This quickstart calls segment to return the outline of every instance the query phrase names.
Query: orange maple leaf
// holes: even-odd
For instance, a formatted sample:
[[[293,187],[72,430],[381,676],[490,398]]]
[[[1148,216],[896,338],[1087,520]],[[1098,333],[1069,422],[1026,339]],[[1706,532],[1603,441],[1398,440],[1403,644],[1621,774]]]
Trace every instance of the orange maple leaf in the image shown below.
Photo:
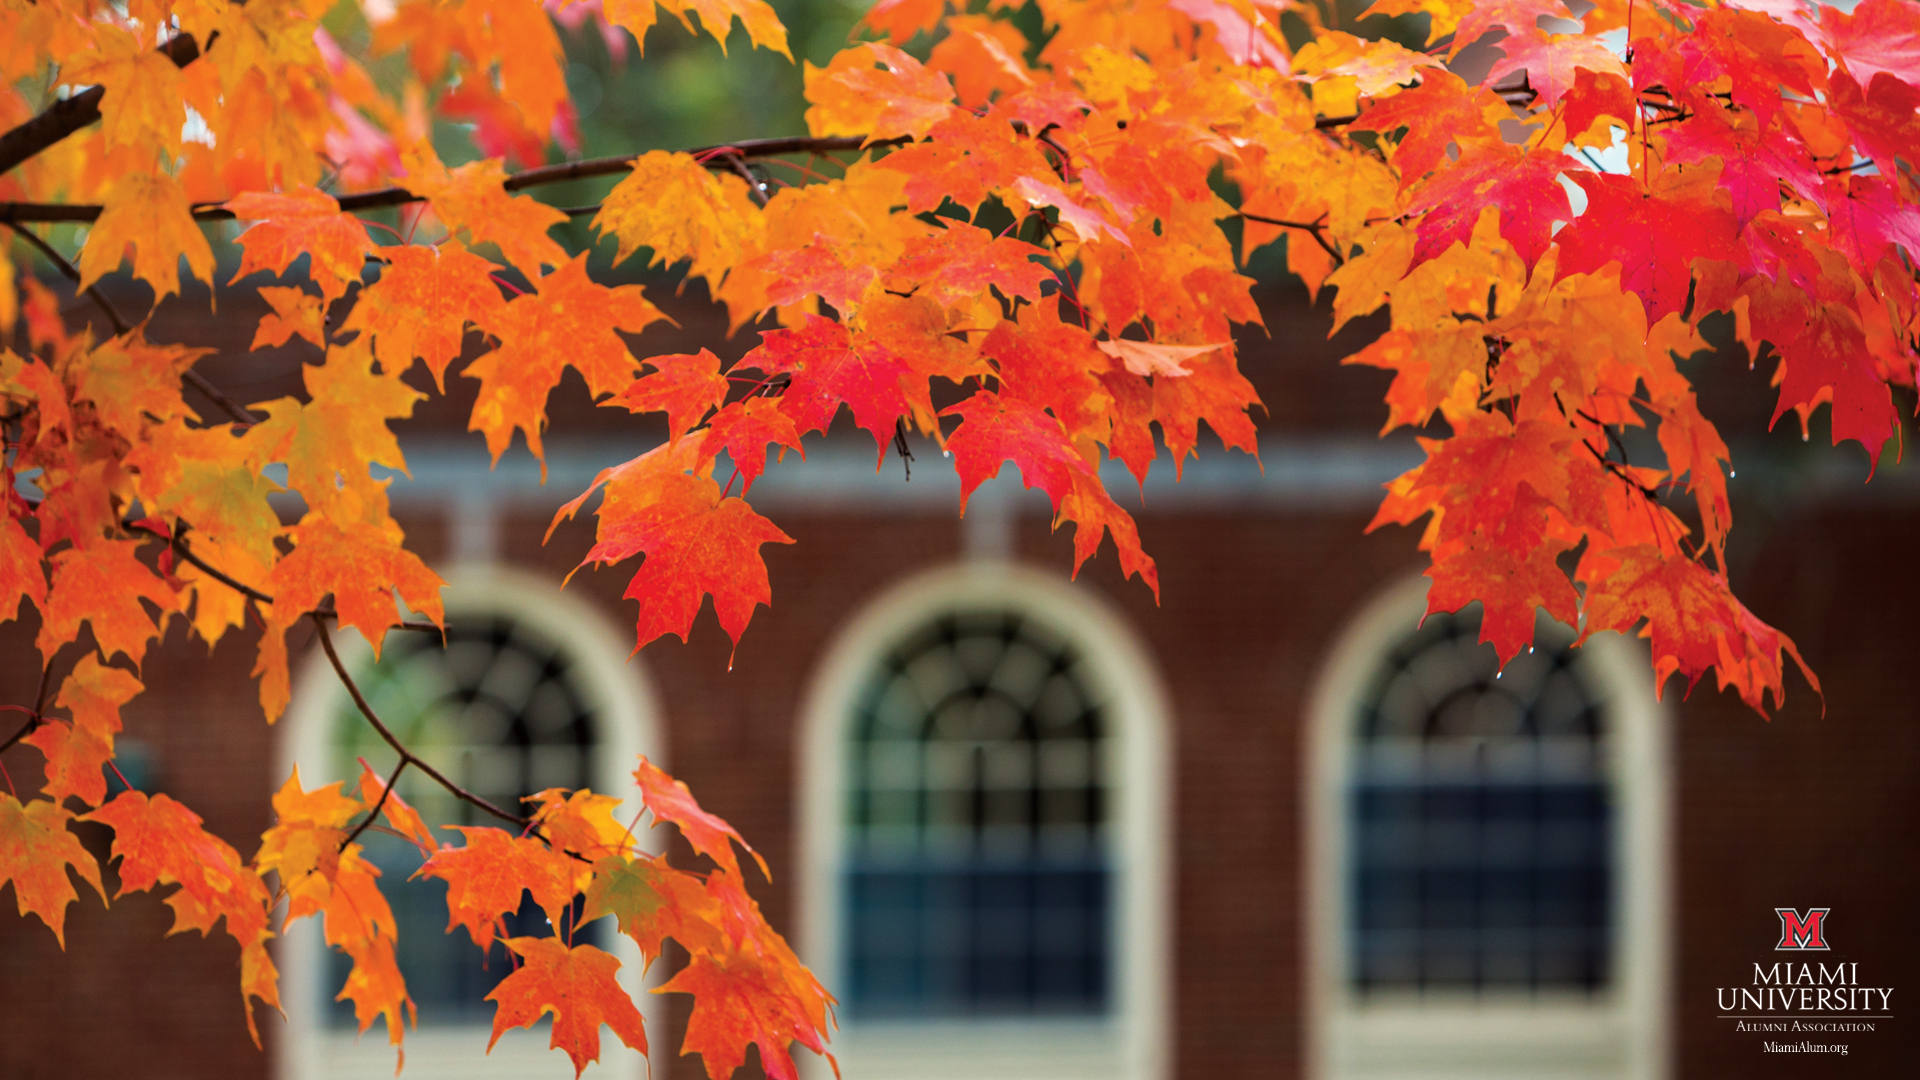
[[[461,354],[465,328],[495,314],[506,303],[490,275],[496,266],[449,239],[436,248],[420,245],[383,247],[379,252],[386,260],[378,281],[363,290],[341,329],[362,332],[370,338],[373,352],[386,372],[397,375],[408,369],[416,356],[424,362],[443,392],[446,367]]]
[[[523,432],[545,475],[542,441],[546,399],[568,365],[581,373],[595,397],[617,393],[631,385],[639,364],[616,331],[637,332],[666,316],[645,299],[640,285],[605,287],[587,277],[585,252],[534,283],[537,290],[476,318],[477,325],[500,340],[500,347],[470,364],[463,374],[482,382],[468,429],[484,432],[495,463],[505,451],[515,430]]]
[[[440,847],[413,876],[438,878],[448,882],[449,931],[464,925],[474,942],[484,950],[493,942],[504,915],[520,910],[522,892],[530,892],[555,926],[559,925],[575,893],[572,859],[532,838],[514,836],[496,827],[448,826],[461,832],[468,842],[462,847]]]
[[[696,852],[709,856],[720,866],[737,876],[740,868],[729,841],[737,842],[755,858],[764,875],[772,880],[766,862],[727,821],[702,809],[685,783],[676,780],[642,756],[633,775],[647,808],[658,821],[674,823]]]
[[[645,363],[654,369],[614,396],[611,403],[620,405],[635,413],[663,411],[668,414],[669,440],[676,440],[704,419],[709,410],[719,408],[725,401],[730,384],[720,372],[721,361],[709,350],[704,348],[697,354],[668,354],[649,357]]]
[[[261,269],[282,275],[291,263],[303,255],[310,257],[308,275],[328,302],[343,296],[348,286],[359,283],[366,258],[376,251],[363,223],[354,215],[342,212],[335,197],[306,185],[285,193],[246,192],[223,205],[238,218],[255,223],[238,237],[244,251],[240,266],[229,285]]]
[[[37,799],[22,804],[10,794],[0,793],[0,887],[12,881],[20,915],[36,914],[50,927],[64,950],[64,919],[67,907],[78,898],[65,870],[70,866],[106,900],[97,862],[67,827],[74,816],[54,801]]]
[[[141,682],[126,670],[101,664],[95,653],[83,656],[63,683],[55,704],[72,712],[71,724],[46,723],[23,740],[38,747],[45,755],[46,784],[41,791],[58,804],[71,794],[91,806],[98,806],[107,794],[103,767],[114,755],[114,738],[121,729],[120,708],[143,690]]]
[[[699,461],[701,440],[687,440],[677,445],[663,446],[622,465],[602,471],[586,492],[560,509],[553,523],[572,517],[588,496],[604,486],[607,491],[597,512],[597,541],[578,565],[611,564],[641,553],[647,555],[624,595],[640,602],[636,649],[669,632],[685,640],[706,595],[711,594],[722,627],[737,644],[757,605],[771,602],[771,588],[759,549],[765,543],[793,543],[792,539],[737,497],[723,497],[719,485],[711,479],[712,457]]]
[[[555,1015],[549,1047],[565,1049],[576,1068],[576,1077],[600,1057],[600,1027],[604,1022],[627,1046],[644,1054],[648,1048],[642,1017],[625,990],[615,980],[621,961],[592,945],[567,946],[556,938],[503,938],[503,943],[525,961],[486,997],[497,1004],[489,1050],[509,1027],[533,1027],[547,1012]]]

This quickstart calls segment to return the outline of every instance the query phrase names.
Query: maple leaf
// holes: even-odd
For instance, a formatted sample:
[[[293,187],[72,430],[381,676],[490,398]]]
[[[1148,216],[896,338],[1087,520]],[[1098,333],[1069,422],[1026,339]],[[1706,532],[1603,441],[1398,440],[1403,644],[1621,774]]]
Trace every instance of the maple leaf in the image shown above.
[[[324,348],[326,344],[325,322],[327,309],[327,299],[306,292],[298,287],[268,287],[257,290],[272,310],[260,318],[250,349],[282,346],[296,335]]]
[[[282,628],[319,607],[322,599],[331,594],[341,627],[354,626],[371,645],[377,658],[387,629],[399,618],[394,593],[411,609],[440,624],[445,618],[439,591],[447,584],[416,555],[402,548],[396,531],[365,522],[338,523],[311,513],[286,533],[295,548],[275,565],[268,583],[275,593],[269,620]]]
[[[1716,670],[1721,690],[1731,685],[1749,706],[1765,716],[1764,699],[1770,693],[1776,709],[1784,703],[1783,654],[1791,656],[1817,694],[1821,686],[1790,638],[1755,618],[1732,594],[1725,579],[1690,559],[1668,554],[1648,544],[1612,550],[1580,570],[1588,585],[1582,638],[1604,631],[1632,632],[1637,626],[1652,645],[1656,692],[1676,671],[1686,679],[1689,690],[1709,668]]]
[[[79,897],[67,876],[68,866],[99,893],[104,903],[106,898],[97,863],[67,826],[74,816],[55,801],[36,799],[23,804],[10,794],[0,792],[0,887],[13,883],[19,915],[37,914],[49,927],[64,950],[64,919],[67,907]]]
[[[623,855],[631,849],[633,843],[631,831],[617,822],[611,813],[622,804],[619,798],[584,790],[572,791],[557,788],[544,790],[523,800],[537,805],[532,822],[557,849],[583,856],[589,864],[604,857]]]
[[[799,430],[790,415],[781,409],[779,398],[750,397],[727,406],[710,419],[700,452],[703,459],[710,459],[724,448],[743,480],[742,495],[749,493],[755,480],[764,472],[768,448],[775,445],[804,453]]]
[[[1863,0],[1849,12],[1826,6],[1819,7],[1819,41],[1854,79],[1870,81],[1878,74],[1886,73],[1911,85],[1920,85],[1920,21],[1911,3],[1900,0]]]
[[[1261,403],[1251,384],[1240,374],[1232,354],[1224,353],[1193,359],[1188,377],[1155,379],[1153,383],[1153,412],[1175,461],[1177,478],[1187,457],[1195,456],[1199,422],[1204,419],[1226,447],[1239,449],[1258,458],[1257,435],[1247,410]]]
[[[260,878],[245,867],[232,847],[203,829],[201,817],[168,796],[127,791],[78,820],[103,822],[116,832],[111,854],[119,860],[120,896],[176,883],[181,887],[164,900],[176,913],[170,934],[195,929],[206,935],[223,918],[228,932],[242,946],[242,1001],[256,1046],[259,1041],[249,1001],[256,998],[277,1009],[277,974],[267,953],[269,896]]]
[[[114,540],[95,537],[50,555],[51,583],[41,607],[44,618],[35,644],[49,662],[60,648],[77,639],[83,622],[91,627],[99,654],[107,659],[124,652],[137,668],[158,628],[140,601],[151,602],[163,612],[172,611],[176,600],[172,589],[136,557],[142,540]]]
[[[461,354],[465,328],[497,315],[505,302],[491,276],[495,266],[451,239],[435,247],[408,245],[378,249],[386,262],[377,281],[362,290],[341,330],[348,332],[359,331],[370,339],[372,351],[389,374],[403,373],[417,356],[433,375],[436,387],[444,390],[444,374],[449,364]]]
[[[155,171],[134,171],[121,175],[108,190],[102,212],[89,233],[79,259],[80,287],[85,290],[120,266],[128,246],[134,247],[134,275],[150,284],[160,298],[179,292],[178,263],[183,256],[195,277],[210,281],[214,262],[210,245],[191,215],[187,194],[172,178]]]
[[[825,69],[803,62],[805,97],[812,104],[805,115],[809,130],[818,135],[866,135],[868,142],[890,139],[904,135],[921,138],[955,111],[955,90],[945,74],[927,69],[909,55],[889,45],[869,43],[838,52]]]
[[[22,740],[38,747],[45,754],[47,782],[41,791],[58,805],[70,794],[78,797],[89,806],[98,806],[107,795],[103,767],[114,755],[114,739],[121,729],[120,708],[142,691],[142,683],[129,672],[102,664],[94,654],[82,656],[64,682],[54,704],[73,713],[70,725],[47,722]]]
[[[1022,135],[1001,116],[978,117],[961,110],[929,129],[929,139],[894,151],[879,161],[877,167],[904,174],[908,209],[915,214],[936,209],[950,196],[957,204],[970,207],[980,204],[991,191],[1009,191],[1023,176],[1052,178],[1052,170],[1035,140]]]
[[[792,539],[736,497],[724,497],[710,475],[713,459],[707,458],[692,472],[699,446],[694,439],[673,446],[664,446],[599,474],[588,490],[557,512],[554,523],[573,516],[589,495],[603,487],[607,491],[597,512],[597,541],[579,564],[611,564],[641,553],[647,555],[624,595],[641,603],[636,649],[670,632],[685,640],[706,594],[713,595],[716,616],[736,645],[757,605],[771,602],[771,589],[758,548],[765,543],[792,543]]]
[[[1586,210],[1554,238],[1562,250],[1557,272],[1562,275],[1594,272],[1609,263],[1619,261],[1621,287],[1640,297],[1650,324],[1686,305],[1696,259],[1732,260],[1737,225],[1730,211],[1697,200],[1679,201],[1645,193],[1636,179],[1618,175],[1575,172],[1568,174],[1589,196]]]
[[[167,54],[151,47],[134,34],[115,25],[94,26],[95,49],[72,57],[62,74],[76,86],[99,85],[108,91],[100,104],[101,132],[107,145],[132,147],[172,159],[179,154],[185,117],[181,70]]]
[[[1898,422],[1888,385],[1881,380],[1858,315],[1851,305],[1806,296],[1801,290],[1785,283],[1757,290],[1753,296],[1752,316],[1755,330],[1780,352],[1785,371],[1780,380],[1780,396],[1770,423],[1776,423],[1789,409],[1810,406],[1819,400],[1823,391],[1831,391],[1833,443],[1855,438],[1864,446],[1874,466]]]
[[[0,517],[0,623],[18,616],[22,602],[29,601],[36,607],[45,607],[47,581],[40,548],[11,514],[9,505]],[[10,469],[0,470],[0,480],[11,492],[14,482]]]
[[[729,384],[720,372],[721,362],[710,350],[704,348],[697,354],[668,354],[649,357],[645,363],[654,369],[614,396],[612,403],[620,405],[635,413],[663,411],[668,414],[670,439],[675,440],[698,424],[710,410],[717,409],[724,404]]]
[[[719,43],[724,54],[733,18],[737,16],[754,44],[781,54],[791,61],[792,57],[787,45],[786,30],[772,7],[761,0],[663,0],[663,5],[681,14],[684,21],[684,11],[691,10],[698,14],[703,28]]]
[[[359,218],[341,211],[337,200],[329,194],[304,186],[288,193],[246,192],[223,205],[239,219],[254,222],[238,239],[244,250],[240,266],[229,285],[261,269],[280,275],[301,255],[309,256],[308,278],[320,288],[322,297],[329,302],[343,296],[348,286],[359,283],[366,258],[376,250]]]
[[[585,252],[536,281],[535,290],[475,319],[477,326],[501,340],[498,348],[470,364],[463,374],[482,383],[468,429],[484,432],[495,464],[505,451],[515,430],[521,431],[545,471],[541,434],[545,426],[545,402],[568,365],[580,372],[595,397],[617,393],[631,385],[639,364],[616,331],[636,332],[665,317],[644,297],[641,286],[627,285],[610,288],[591,281],[587,273]]]
[[[894,45],[903,45],[917,33],[933,29],[940,21],[947,8],[947,0],[878,0],[859,20],[864,25],[884,32]]]
[[[719,945],[719,908],[698,876],[670,867],[663,858],[642,856],[638,858],[607,858],[593,864],[593,880],[584,894],[584,906],[578,922],[582,925],[610,914],[615,915],[618,930],[633,939],[647,959],[660,957],[665,940],[670,937],[694,953]]]
[[[747,1046],[758,1045],[763,1068],[770,1080],[798,1080],[798,1073],[788,1049],[794,1040],[822,1052],[821,1019],[811,1014],[805,1001],[793,993],[786,970],[749,950],[712,950],[696,954],[660,991],[693,994],[695,1001],[684,1039],[682,1053],[701,1053],[709,1078],[724,1080],[744,1063]]]
[[[1073,448],[1058,420],[1036,404],[981,390],[967,400],[943,410],[941,415],[960,415],[962,422],[946,441],[961,481],[961,513],[974,489],[998,474],[1004,461],[1011,460],[1020,468],[1024,486],[1044,489],[1057,513],[1073,484],[1073,473],[1086,471],[1086,465]]]
[[[395,938],[381,935],[346,948],[354,963],[336,1001],[352,1001],[359,1032],[367,1032],[375,1018],[384,1018],[391,1044],[402,1044],[404,1027],[402,1016],[403,1009],[417,1027],[417,1012],[397,963]],[[399,1064],[405,1064],[403,1053]]]
[[[1231,348],[1232,342],[1221,342],[1199,345],[1177,345],[1117,339],[1095,343],[1098,348],[1119,360],[1128,371],[1140,376],[1183,377],[1192,373],[1183,365],[1187,360],[1226,348]]]
[[[418,148],[406,156],[409,188],[424,197],[450,230],[465,229],[473,244],[494,243],[512,264],[534,279],[543,265],[560,267],[568,263],[566,252],[546,234],[552,226],[566,220],[564,214],[529,197],[512,195],[504,189],[505,171],[498,160],[489,159],[467,163],[449,171],[428,148]]]
[[[730,842],[736,842],[754,856],[763,874],[771,881],[771,875],[765,860],[724,820],[702,809],[685,783],[675,779],[642,756],[633,775],[645,805],[657,821],[675,824],[694,851],[709,857],[724,870],[738,877],[739,867]]]
[[[799,328],[764,332],[761,343],[742,360],[740,366],[755,368],[770,375],[787,374],[791,379],[781,399],[782,410],[792,417],[799,433],[826,432],[843,402],[850,408],[856,424],[873,435],[883,464],[898,420],[918,407],[926,415],[933,411],[925,388],[909,364],[874,341],[855,339],[841,323],[809,314]]]
[[[948,34],[929,52],[928,65],[949,75],[960,103],[970,109],[985,107],[996,94],[1012,95],[1035,87],[1035,79],[1022,57],[1028,47],[1025,35],[1010,22],[983,15],[956,14],[944,21]]]
[[[1781,122],[1761,133],[1751,124],[1722,123],[1703,117],[1676,127],[1665,136],[1668,160],[1676,164],[1695,163],[1711,157],[1719,159],[1722,165],[1718,185],[1729,194],[1735,219],[1741,226],[1763,212],[1781,209],[1781,184],[1786,183],[1806,198],[1820,199],[1824,195],[1821,179],[1801,141]]]
[[[745,182],[733,175],[717,175],[689,154],[653,150],[632,160],[630,173],[610,192],[592,222],[596,231],[617,237],[616,264],[643,247],[652,250],[651,266],[668,265],[690,259],[689,273],[716,282],[759,242],[764,225]]]
[[[1033,256],[1046,256],[1046,250],[1011,238],[997,237],[985,229],[955,222],[933,236],[909,241],[899,260],[891,268],[888,275],[899,280],[905,291],[920,291],[944,307],[971,300],[993,286],[1010,297],[1039,301],[1041,282],[1054,280],[1052,272],[1045,265],[1031,261]]]
[[[1123,229],[1105,215],[1085,205],[1055,185],[1027,176],[1021,176],[1013,183],[1012,191],[1033,207],[1052,207],[1058,215],[1061,224],[1068,226],[1084,244],[1109,237],[1124,246],[1132,247],[1132,241]]]
[[[1060,503],[1056,522],[1071,521],[1075,523],[1075,559],[1073,573],[1075,578],[1085,562],[1096,554],[1105,536],[1110,532],[1119,555],[1123,579],[1137,575],[1153,592],[1157,603],[1160,597],[1156,562],[1144,553],[1134,519],[1112,499],[1097,475],[1089,471],[1076,471],[1071,474],[1071,489]]]
[[[1545,152],[1521,152],[1504,146],[1463,152],[1460,162],[1442,171],[1417,194],[1408,212],[1422,215],[1412,261],[1415,266],[1444,253],[1456,243],[1470,244],[1483,209],[1492,206],[1500,211],[1500,232],[1531,270],[1554,237],[1554,224],[1574,220],[1567,194],[1557,178],[1564,172],[1573,171],[1573,161],[1565,155]]]
[[[299,918],[324,906],[330,881],[336,876],[347,822],[366,807],[360,801],[342,793],[342,784],[335,782],[310,791],[303,789],[296,765],[289,778],[271,799],[277,823],[265,832],[253,862],[259,873],[278,872],[283,887],[294,897],[287,918]]]
[[[486,997],[497,1004],[489,1050],[509,1027],[530,1028],[549,1012],[555,1016],[549,1046],[565,1050],[580,1076],[587,1064],[599,1060],[601,1024],[605,1023],[629,1047],[645,1054],[647,1043],[641,1014],[615,979],[621,961],[591,945],[567,946],[555,938],[503,938],[503,943],[525,961]]]
[[[575,894],[572,860],[537,840],[513,835],[493,827],[447,826],[461,832],[467,841],[465,847],[440,847],[412,876],[439,878],[448,882],[449,933],[456,927],[465,927],[476,945],[485,951],[494,940],[503,916],[520,910],[522,892],[529,893],[554,925],[559,925]]]
[[[1463,152],[1473,146],[1497,144],[1501,141],[1497,121],[1511,117],[1511,111],[1496,95],[1483,87],[1471,87],[1457,75],[1445,70],[1423,71],[1420,85],[1372,104],[1349,126],[1349,130],[1378,132],[1382,135],[1405,129],[1391,154],[1403,188],[1425,176],[1447,158],[1448,143],[1455,143]]]

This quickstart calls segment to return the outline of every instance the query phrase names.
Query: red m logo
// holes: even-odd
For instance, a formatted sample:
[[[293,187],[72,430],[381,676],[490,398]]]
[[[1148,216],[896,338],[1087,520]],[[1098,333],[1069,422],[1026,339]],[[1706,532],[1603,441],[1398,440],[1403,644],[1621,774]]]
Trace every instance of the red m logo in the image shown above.
[[[1823,908],[1809,908],[1804,917],[1794,908],[1775,908],[1781,923],[1781,938],[1775,950],[1816,950],[1825,951],[1830,949],[1824,939],[1824,921],[1831,908]]]

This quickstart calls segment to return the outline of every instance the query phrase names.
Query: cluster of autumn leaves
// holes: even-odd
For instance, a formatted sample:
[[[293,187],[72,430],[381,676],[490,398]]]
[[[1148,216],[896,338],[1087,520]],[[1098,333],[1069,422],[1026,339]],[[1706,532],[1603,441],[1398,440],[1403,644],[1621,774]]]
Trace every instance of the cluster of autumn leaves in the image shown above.
[[[445,880],[451,932],[462,928],[483,951],[500,941],[513,968],[487,998],[497,1003],[492,1039],[552,1015],[550,1046],[566,1051],[578,1071],[599,1058],[601,1024],[642,1054],[648,1046],[640,1011],[616,978],[621,962],[601,948],[557,937],[497,937],[528,892],[555,927],[570,935],[580,926],[611,914],[651,963],[670,937],[688,951],[689,962],[659,989],[696,996],[683,1051],[701,1053],[714,1077],[730,1076],[756,1043],[769,1077],[797,1077],[789,1048],[794,1041],[824,1055],[831,996],[801,964],[750,898],[732,842],[746,843],[727,823],[700,808],[687,788],[642,758],[634,774],[642,801],[657,823],[673,823],[696,853],[710,857],[715,868],[701,876],[639,849],[632,824],[615,821],[620,798],[552,788],[527,799],[534,809],[524,830],[454,826],[466,843],[443,846],[419,814],[367,767],[350,795],[339,781],[306,791],[297,771],[273,797],[275,819],[249,864],[174,798],[125,789],[107,803],[97,770],[92,790],[71,792],[98,808],[77,818],[54,799],[20,800],[0,792],[0,882],[12,880],[22,912],[42,917],[63,945],[65,910],[76,898],[68,867],[106,900],[99,864],[67,827],[73,819],[112,827],[121,895],[177,884],[166,900],[176,916],[169,933],[224,927],[241,948],[241,990],[256,1043],[252,1000],[279,1008],[278,973],[266,946],[274,909],[285,902],[280,932],[299,919],[319,915],[325,942],[353,959],[338,1000],[351,1001],[362,1033],[381,1018],[396,1048],[416,1011],[396,959],[396,920],[357,838],[377,814],[389,830],[417,846],[425,860],[414,876]],[[124,693],[131,678],[88,657],[77,669],[70,709],[97,707],[81,694]]]
[[[0,124],[56,109],[29,86],[103,86],[100,125],[47,144],[0,180],[10,222],[95,216],[74,270],[83,289],[124,264],[163,297],[214,271],[203,219],[244,219],[238,276],[272,273],[255,347],[305,342],[304,397],[189,407],[181,389],[202,349],[68,332],[53,294],[0,258],[0,328],[25,347],[0,353],[7,456],[0,464],[0,613],[36,607],[46,694],[13,708],[48,761],[41,799],[0,795],[0,877],[59,934],[73,869],[97,885],[97,868],[66,827],[73,797],[114,828],[124,888],[171,884],[180,928],[226,927],[242,947],[245,992],[273,1001],[264,870],[277,871],[290,919],[316,913],[356,967],[344,995],[398,1037],[406,995],[393,964],[392,921],[345,828],[377,803],[393,828],[421,839],[477,944],[527,888],[548,911],[614,912],[651,957],[670,935],[696,958],[670,985],[697,998],[688,1044],[723,1078],[756,1040],[771,1073],[790,1076],[789,1041],[820,1049],[827,999],[747,900],[724,830],[642,767],[642,792],[719,867],[701,879],[634,852],[600,796],[543,794],[529,835],[468,829],[464,848],[439,848],[377,780],[277,796],[280,821],[250,865],[166,796],[107,795],[102,775],[148,643],[176,616],[206,642],[258,622],[260,701],[270,721],[289,701],[287,632],[309,616],[356,629],[377,649],[402,610],[438,624],[440,579],[406,547],[372,467],[406,469],[391,423],[450,376],[478,381],[470,422],[497,460],[518,436],[542,455],[548,397],[571,367],[604,406],[667,416],[667,443],[603,473],[560,517],[600,495],[591,564],[643,558],[631,583],[639,643],[688,631],[707,598],[735,641],[771,591],[760,547],[790,539],[745,500],[768,461],[849,414],[880,450],[915,430],[951,452],[965,498],[1010,459],[1075,531],[1075,570],[1112,536],[1123,572],[1159,589],[1133,520],[1101,481],[1109,459],[1143,483],[1163,442],[1178,473],[1206,423],[1227,447],[1255,453],[1254,390],[1237,368],[1234,326],[1261,322],[1239,259],[1284,235],[1288,265],[1346,322],[1388,304],[1392,328],[1350,361],[1393,369],[1388,426],[1421,428],[1429,460],[1392,484],[1375,523],[1425,521],[1433,611],[1484,603],[1483,634],[1508,658],[1530,641],[1538,609],[1588,632],[1641,630],[1659,675],[1716,676],[1758,709],[1781,695],[1792,644],[1733,597],[1724,565],[1729,454],[1678,362],[1704,348],[1701,320],[1731,311],[1740,341],[1776,356],[1781,415],[1830,404],[1834,439],[1859,439],[1876,458],[1897,423],[1889,386],[1912,387],[1920,4],[1866,0],[1851,13],[1759,0],[1700,7],[1605,0],[1577,15],[1556,0],[1378,0],[1373,12],[1426,17],[1426,51],[1326,30],[1312,7],[1206,0],[1043,0],[1044,37],[1030,40],[1001,5],[949,14],[945,0],[881,0],[864,20],[872,37],[805,71],[809,147],[862,146],[855,160],[758,161],[743,147],[637,155],[591,220],[617,250],[702,279],[738,329],[773,322],[732,367],[710,353],[635,356],[630,339],[663,317],[637,285],[603,285],[549,233],[567,215],[522,193],[550,146],[569,147],[573,123],[554,24],[532,0],[402,0],[398,3],[10,0],[0,5]],[[556,1041],[589,1060],[602,1019],[632,1044],[640,1029],[603,953],[519,938],[495,1030],[557,1008]],[[723,37],[737,15],[755,44],[785,52],[785,31],[760,0],[665,3]],[[448,168],[427,138],[435,118],[469,123],[481,159]],[[645,38],[656,4],[607,1],[594,16]],[[1466,46],[1501,33],[1492,67],[1463,78]],[[1633,460],[1622,432],[1650,428],[1660,459]],[[267,499],[284,487],[303,503],[290,524]],[[403,210],[371,222],[340,197]],[[1280,30],[1281,8],[1309,38],[1296,52]]]

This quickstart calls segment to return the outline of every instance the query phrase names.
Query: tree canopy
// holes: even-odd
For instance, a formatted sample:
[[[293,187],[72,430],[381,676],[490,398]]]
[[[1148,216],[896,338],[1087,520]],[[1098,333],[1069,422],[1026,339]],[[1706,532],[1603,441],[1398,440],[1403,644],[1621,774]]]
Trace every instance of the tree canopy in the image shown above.
[[[1829,407],[1833,440],[1857,440],[1876,464],[1899,426],[1894,390],[1914,387],[1915,163],[1920,161],[1920,3],[1864,0],[1850,12],[1787,1],[1376,0],[1359,24],[1331,3],[1274,0],[880,0],[823,66],[802,62],[805,133],[586,159],[558,24],[598,27],[608,43],[644,49],[662,10],[732,49],[791,57],[787,28],[763,0],[129,0],[0,0],[0,218],[13,240],[1,263],[0,618],[38,613],[38,697],[4,705],[46,760],[40,793],[0,792],[0,881],[59,938],[75,875],[101,891],[100,867],[68,828],[77,819],[110,825],[123,893],[169,885],[178,929],[225,929],[242,947],[242,1001],[279,1002],[268,939],[307,915],[354,964],[341,996],[400,1045],[411,1001],[394,960],[394,922],[357,837],[377,819],[421,846],[424,875],[448,882],[454,922],[485,948],[526,890],[554,916],[612,917],[651,960],[672,937],[692,958],[664,989],[695,996],[684,1048],[723,1079],[754,1044],[770,1077],[793,1077],[792,1043],[824,1054],[833,1002],[748,897],[732,830],[646,761],[634,774],[647,809],[713,862],[697,873],[640,852],[604,793],[544,791],[526,808],[484,804],[410,753],[355,690],[360,709],[400,757],[510,827],[465,828],[451,847],[376,774],[311,790],[289,777],[252,858],[207,832],[188,807],[104,778],[149,643],[175,618],[208,643],[257,623],[259,704],[270,722],[288,705],[288,631],[306,621],[351,689],[331,635],[437,631],[442,581],[406,544],[374,468],[407,468],[391,425],[453,377],[479,384],[469,421],[497,460],[517,439],[541,456],[549,395],[571,367],[605,408],[666,415],[668,440],[606,470],[559,513],[598,518],[586,564],[633,563],[637,644],[688,632],[707,599],[736,643],[772,591],[760,548],[792,540],[749,502],[771,452],[799,448],[846,409],[883,457],[915,432],[952,453],[965,499],[1008,460],[1074,532],[1075,573],[1111,538],[1120,573],[1158,594],[1156,564],[1099,469],[1110,458],[1138,479],[1194,456],[1202,422],[1230,449],[1256,454],[1254,386],[1240,372],[1233,335],[1261,325],[1246,261],[1268,244],[1343,323],[1388,307],[1391,328],[1346,361],[1392,370],[1387,429],[1417,428],[1427,460],[1391,484],[1373,524],[1422,524],[1433,612],[1484,604],[1483,635],[1507,660],[1530,643],[1538,610],[1581,630],[1646,636],[1656,677],[1714,678],[1761,712],[1780,703],[1793,641],[1742,606],[1726,575],[1729,453],[1679,362],[1706,348],[1702,320],[1730,314],[1738,341],[1771,363],[1779,419]],[[195,369],[208,349],[156,342],[94,286],[128,270],[160,299],[181,291],[181,263],[194,280],[258,288],[267,306],[253,346],[307,342],[304,395],[242,404]],[[552,1040],[580,1068],[597,1057],[602,1022],[631,1047],[647,1039],[607,952],[554,939],[511,938],[516,970],[495,992],[495,1034],[555,1012]],[[742,360],[648,351],[646,328],[664,318],[640,285],[596,281],[572,220],[639,262],[699,279],[755,343]],[[112,333],[71,332],[31,259],[70,276]],[[593,206],[554,207],[535,192],[595,177],[615,182]],[[236,227],[240,258],[216,279],[216,248]],[[285,522],[267,499],[285,488],[304,508]]]

